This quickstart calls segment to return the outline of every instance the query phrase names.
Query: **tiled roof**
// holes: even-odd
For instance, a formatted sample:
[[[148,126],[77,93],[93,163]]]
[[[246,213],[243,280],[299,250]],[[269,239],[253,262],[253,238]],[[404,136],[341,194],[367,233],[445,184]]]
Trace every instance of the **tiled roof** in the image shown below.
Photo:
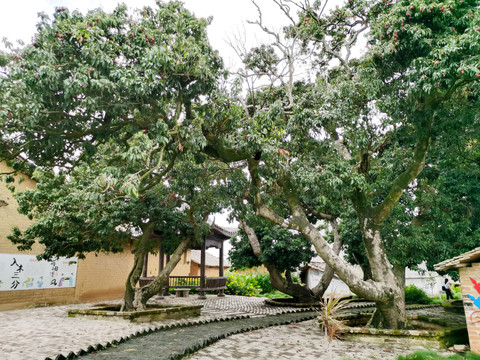
[[[443,271],[455,268],[465,267],[470,263],[476,260],[480,262],[480,247],[477,248],[465,253],[450,259],[444,261],[434,265],[434,269],[438,271]]]
[[[234,227],[220,226],[214,223],[211,226],[212,230],[216,230],[222,234],[226,236],[231,237],[235,236],[238,231],[239,231],[238,227]]]
[[[219,258],[207,252],[206,253],[206,266],[215,267],[219,267]],[[200,265],[201,254],[201,250],[193,250],[192,248],[191,253],[191,260],[195,263],[199,264]],[[229,267],[232,265],[227,261],[229,260],[224,259],[224,267]]]
[[[308,264],[308,268],[309,267],[316,270],[323,271],[325,270],[325,265],[327,265],[323,262],[320,262],[312,261]]]

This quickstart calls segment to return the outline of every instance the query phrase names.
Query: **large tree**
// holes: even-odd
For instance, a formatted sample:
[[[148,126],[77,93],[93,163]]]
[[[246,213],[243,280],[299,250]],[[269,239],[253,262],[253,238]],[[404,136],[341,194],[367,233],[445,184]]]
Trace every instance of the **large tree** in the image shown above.
[[[229,121],[237,131],[229,137],[212,137],[210,153],[223,159],[238,160],[250,151],[251,157],[248,161],[250,186],[248,200],[255,206],[257,214],[280,226],[301,232],[314,246],[320,256],[355,293],[377,303],[377,324],[386,327],[403,327],[406,323],[403,283],[404,264],[394,262],[389,256],[388,248],[401,245],[394,236],[387,239],[394,242],[388,246],[381,234],[405,193],[425,167],[427,151],[432,141],[448,130],[461,131],[466,122],[478,121],[479,41],[478,20],[480,16],[476,1],[452,2],[418,2],[352,1],[328,14],[323,14],[319,3],[277,1],[292,22],[284,35],[270,30],[260,19],[257,24],[274,38],[271,46],[257,49],[245,56],[247,68],[239,75],[247,80],[264,75],[275,82],[259,91],[255,88],[246,101],[242,116],[232,111]],[[333,252],[322,233],[309,217],[312,211],[334,214],[343,206],[353,207],[357,218],[363,249],[371,270],[368,280],[358,276],[347,263]],[[315,81],[296,82],[292,71],[298,64],[296,55],[310,54],[310,72],[315,72]],[[370,47],[363,56],[351,59],[353,48],[363,31]],[[278,212],[272,202],[280,193],[289,213]],[[298,19],[290,10],[290,6],[298,8]],[[282,76],[280,69],[288,69],[286,76]],[[245,139],[238,139],[239,132]]]
[[[53,256],[78,256],[82,258],[89,252],[118,252],[133,247],[134,263],[126,282],[123,304],[123,310],[143,309],[147,301],[166,285],[170,274],[187,248],[199,244],[210,230],[206,221],[208,214],[221,210],[221,176],[227,169],[205,161],[198,164],[188,155],[160,173],[151,171],[149,176],[137,176],[146,170],[154,170],[148,163],[157,163],[160,159],[151,156],[155,143],[140,131],[128,142],[128,150],[117,144],[110,143],[100,147],[89,163],[78,162],[76,167],[68,173],[53,174],[49,171],[37,170],[33,176],[38,182],[37,189],[16,193],[20,212],[36,221],[22,233],[17,227],[9,238],[22,250],[29,249],[36,242],[46,246],[42,256],[47,259]],[[143,270],[145,254],[159,251],[159,242],[167,254],[171,254],[170,260],[152,283],[142,287],[136,287]],[[163,181],[156,181],[155,176]]]
[[[32,44],[1,54],[0,97],[0,121],[1,127],[0,160],[6,160],[18,171],[24,163],[37,165],[38,190],[19,195],[21,211],[36,219],[36,223],[24,233],[15,230],[12,239],[23,248],[29,248],[35,239],[46,245],[44,257],[83,255],[90,251],[121,251],[134,230],[140,235],[135,240],[135,262],[126,284],[123,309],[142,308],[148,299],[159,291],[184,250],[202,237],[208,229],[205,220],[209,211],[218,211],[220,202],[214,193],[220,184],[222,168],[194,155],[205,143],[201,130],[201,109],[222,73],[222,61],[209,45],[206,34],[208,20],[196,18],[178,2],[164,3],[159,0],[155,9],[146,7],[131,14],[122,4],[111,13],[94,10],[84,14],[57,7],[53,21],[43,14]],[[156,281],[143,288],[135,288],[141,273],[144,255],[158,246],[158,238],[151,236],[156,231],[173,257]],[[60,174],[54,175],[54,167],[60,168]]]

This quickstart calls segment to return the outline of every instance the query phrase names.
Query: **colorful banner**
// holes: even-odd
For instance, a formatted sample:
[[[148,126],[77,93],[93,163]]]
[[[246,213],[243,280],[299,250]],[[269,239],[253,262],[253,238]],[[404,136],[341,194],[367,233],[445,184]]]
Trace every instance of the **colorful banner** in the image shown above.
[[[69,258],[61,257],[51,261],[37,260],[36,255],[0,254],[0,291],[27,290],[62,288],[68,288],[75,287],[78,258]]]

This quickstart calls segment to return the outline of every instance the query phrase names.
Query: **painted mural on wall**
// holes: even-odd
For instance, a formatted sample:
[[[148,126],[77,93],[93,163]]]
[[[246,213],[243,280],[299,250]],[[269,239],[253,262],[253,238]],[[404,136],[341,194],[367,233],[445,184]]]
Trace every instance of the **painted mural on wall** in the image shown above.
[[[479,323],[480,323],[480,311],[475,311],[470,315],[470,319],[472,323],[472,324]],[[473,305],[480,309],[480,296],[476,298],[476,297],[470,294],[466,295],[473,301]],[[477,283],[477,281],[470,277],[470,279],[474,285],[475,290],[480,294],[480,283]]]
[[[78,258],[69,258],[61,257],[52,261],[38,260],[35,255],[4,254],[0,254],[0,291],[27,290],[63,288],[75,287]]]

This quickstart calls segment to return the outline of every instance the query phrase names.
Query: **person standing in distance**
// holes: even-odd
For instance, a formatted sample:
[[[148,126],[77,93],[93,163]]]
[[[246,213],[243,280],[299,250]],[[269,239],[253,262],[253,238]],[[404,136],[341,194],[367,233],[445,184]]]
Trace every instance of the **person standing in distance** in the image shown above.
[[[451,290],[451,286],[448,279],[445,279],[445,282],[442,288],[445,291],[446,295],[446,300],[450,300],[451,298],[453,301],[453,296]]]

